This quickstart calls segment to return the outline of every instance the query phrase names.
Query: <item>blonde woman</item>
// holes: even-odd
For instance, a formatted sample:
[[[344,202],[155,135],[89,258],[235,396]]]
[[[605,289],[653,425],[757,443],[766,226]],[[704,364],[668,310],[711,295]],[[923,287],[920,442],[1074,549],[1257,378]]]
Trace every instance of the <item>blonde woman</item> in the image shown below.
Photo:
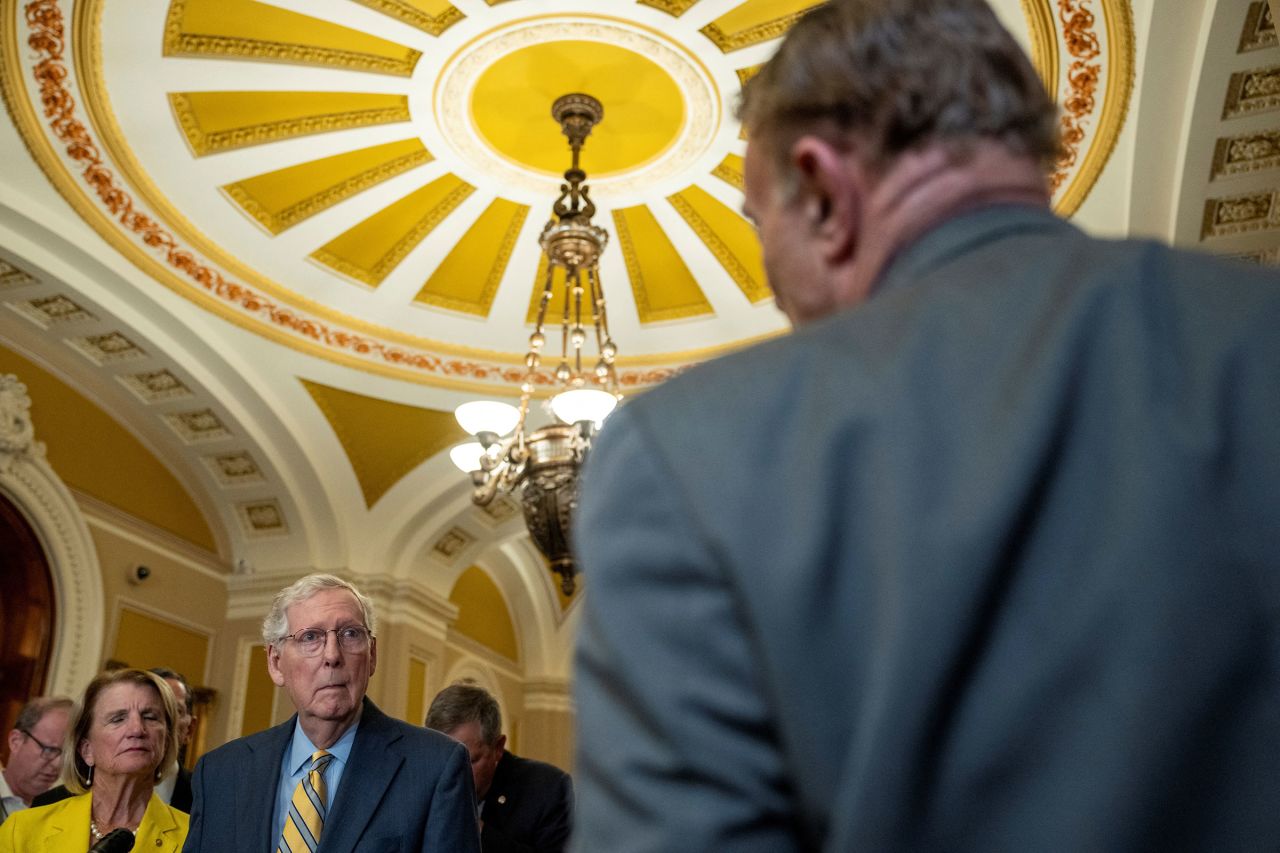
[[[48,806],[24,810],[0,825],[0,853],[85,853],[114,830],[124,829],[137,835],[134,849],[168,853],[179,853],[188,832],[188,816],[164,803],[153,792],[157,780],[176,752],[175,724],[177,717],[176,702],[167,684],[160,677],[139,669],[122,669],[99,674],[88,686],[64,750],[64,776],[67,786],[76,796]]]

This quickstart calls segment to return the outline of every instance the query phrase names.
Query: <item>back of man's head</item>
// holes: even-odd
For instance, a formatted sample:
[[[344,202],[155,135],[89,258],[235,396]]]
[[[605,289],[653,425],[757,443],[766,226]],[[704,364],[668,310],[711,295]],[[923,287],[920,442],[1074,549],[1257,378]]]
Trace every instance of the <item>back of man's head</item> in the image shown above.
[[[745,87],[738,111],[752,144],[763,144],[782,162],[793,139],[804,133],[819,133],[831,139],[856,143],[869,164],[881,166],[901,153],[938,141],[963,151],[966,144],[981,139],[999,140],[1013,152],[1047,163],[1057,154],[1058,142],[1054,107],[1028,58],[983,0],[832,0],[808,12],[791,30],[775,55]]]
[[[463,725],[473,722],[479,723],[482,742],[493,745],[502,734],[502,724],[500,708],[495,698],[485,689],[473,681],[463,680],[444,688],[431,703],[425,722],[426,727],[447,733],[454,731]]]

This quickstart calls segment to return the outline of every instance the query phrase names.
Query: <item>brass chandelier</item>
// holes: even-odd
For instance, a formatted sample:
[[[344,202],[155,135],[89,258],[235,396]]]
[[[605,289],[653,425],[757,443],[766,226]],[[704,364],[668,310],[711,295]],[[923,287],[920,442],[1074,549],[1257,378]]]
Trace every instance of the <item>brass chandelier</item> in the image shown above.
[[[568,139],[573,157],[551,215],[538,240],[548,263],[533,331],[529,338],[518,408],[491,400],[461,404],[454,413],[460,423],[477,441],[455,447],[451,454],[456,465],[472,475],[474,503],[487,506],[498,493],[519,493],[524,519],[533,542],[547,558],[566,596],[574,592],[576,571],[569,545],[570,520],[577,503],[578,474],[594,435],[621,397],[614,363],[617,349],[609,334],[606,307],[599,271],[599,259],[608,241],[608,231],[591,223],[595,211],[580,163],[580,150],[593,127],[604,119],[602,103],[588,95],[577,93],[559,97],[550,111]],[[562,270],[564,303],[561,315],[559,359],[552,373],[546,375],[547,314],[554,294],[556,269]],[[549,404],[558,421],[528,432],[530,401],[538,384],[551,384],[557,389]],[[594,357],[585,353],[590,338],[594,341]]]

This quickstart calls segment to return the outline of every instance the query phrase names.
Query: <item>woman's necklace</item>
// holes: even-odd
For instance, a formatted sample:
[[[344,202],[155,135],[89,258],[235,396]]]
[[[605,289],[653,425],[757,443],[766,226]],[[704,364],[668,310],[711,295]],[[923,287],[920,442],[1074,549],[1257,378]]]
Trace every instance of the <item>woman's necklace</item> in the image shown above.
[[[95,841],[100,841],[104,839],[107,833],[100,830],[97,825],[95,820],[91,815],[90,832]],[[123,828],[129,829],[136,832],[136,826],[132,828],[125,826]],[[122,827],[114,827],[118,829]]]

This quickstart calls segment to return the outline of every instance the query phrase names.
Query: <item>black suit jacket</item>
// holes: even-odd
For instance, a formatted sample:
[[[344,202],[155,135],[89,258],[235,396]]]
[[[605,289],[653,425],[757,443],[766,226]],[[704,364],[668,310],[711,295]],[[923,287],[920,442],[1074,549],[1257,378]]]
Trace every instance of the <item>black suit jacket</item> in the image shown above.
[[[350,757],[324,826],[318,853],[410,853],[480,853],[472,773],[466,748],[444,735],[388,717],[366,698]],[[200,758],[193,779],[193,811],[184,853],[267,853],[276,849],[275,804],[284,752],[293,736],[296,717],[271,729],[230,742]]]
[[[1275,851],[1280,828],[1280,274],[1146,242],[1094,240],[1042,209],[999,207],[964,214],[927,233],[896,257],[868,301],[759,346],[695,368],[622,406],[605,426],[586,463],[575,529],[579,561],[588,584],[577,641],[574,849],[583,853],[861,851]]]
[[[179,766],[175,785],[168,805],[189,815],[192,802],[191,772],[184,768]],[[65,785],[59,785],[33,798],[31,806],[35,807],[47,805],[66,799],[73,796]]]
[[[572,784],[569,774],[552,765],[505,752],[499,762],[481,813],[483,828],[481,837],[483,853],[560,853],[565,847],[571,830]]]

